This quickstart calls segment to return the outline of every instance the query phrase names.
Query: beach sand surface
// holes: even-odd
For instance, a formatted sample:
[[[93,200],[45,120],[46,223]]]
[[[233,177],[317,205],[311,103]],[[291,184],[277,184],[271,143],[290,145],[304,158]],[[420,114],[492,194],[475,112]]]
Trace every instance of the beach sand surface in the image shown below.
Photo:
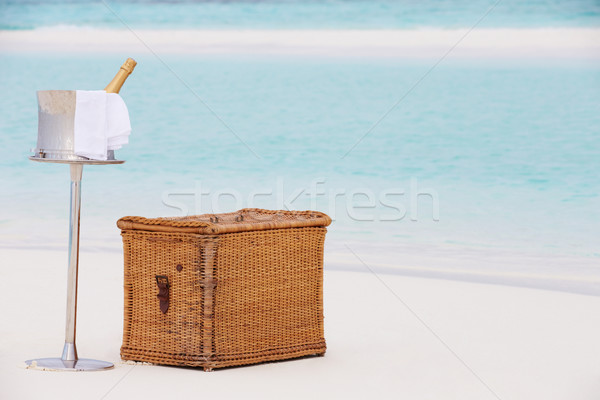
[[[418,58],[494,58],[538,59],[543,58],[567,60],[571,58],[600,59],[600,28],[502,28],[448,29],[336,30],[235,30],[217,29],[211,30],[189,29],[174,30],[156,29],[107,29],[65,26],[25,30],[0,30],[0,50],[25,52],[129,53],[141,54],[160,53],[193,54],[273,54]]]
[[[111,361],[117,366],[110,371],[73,373],[30,370],[24,368],[23,361],[32,358],[60,356],[63,342],[67,254],[61,251],[16,250],[0,249],[0,256],[3,261],[3,316],[0,328],[0,399],[50,399],[217,398],[287,398],[478,399],[558,399],[597,399],[600,392],[600,324],[598,320],[600,297],[510,286],[411,277],[378,273],[326,270],[324,295],[325,307],[325,332],[328,348],[326,356],[205,372],[197,369],[121,363],[119,355],[122,330],[122,256],[118,253],[93,253],[82,251],[80,259],[77,340],[80,357]]]

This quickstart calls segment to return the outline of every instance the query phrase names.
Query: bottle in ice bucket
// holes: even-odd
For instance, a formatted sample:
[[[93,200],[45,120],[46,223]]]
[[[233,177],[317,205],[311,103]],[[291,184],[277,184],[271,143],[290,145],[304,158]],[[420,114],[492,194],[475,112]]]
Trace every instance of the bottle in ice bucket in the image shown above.
[[[123,64],[115,76],[112,80],[106,87],[104,90],[108,93],[119,93],[120,90],[123,84],[128,77],[133,71],[137,63],[136,61],[129,57]]]

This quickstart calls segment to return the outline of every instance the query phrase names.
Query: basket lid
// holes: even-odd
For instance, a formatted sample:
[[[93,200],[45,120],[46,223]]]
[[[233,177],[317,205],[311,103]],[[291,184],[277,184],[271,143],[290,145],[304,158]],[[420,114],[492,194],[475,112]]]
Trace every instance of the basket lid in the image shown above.
[[[302,227],[321,227],[328,226],[331,222],[331,218],[323,213],[315,211],[299,211],[267,210],[252,208],[246,208],[233,213],[208,214],[180,217],[147,218],[135,216],[127,216],[117,220],[117,226],[123,230],[137,230],[171,232],[206,234],[216,234],[275,229]]]

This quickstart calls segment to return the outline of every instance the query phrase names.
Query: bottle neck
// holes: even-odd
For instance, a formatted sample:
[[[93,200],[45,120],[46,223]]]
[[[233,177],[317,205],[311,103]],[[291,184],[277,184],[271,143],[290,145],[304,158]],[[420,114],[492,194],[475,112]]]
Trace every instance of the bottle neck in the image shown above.
[[[113,79],[106,87],[104,90],[108,93],[119,93],[119,92],[121,88],[128,76],[129,76],[130,72],[125,70],[126,69],[121,68],[117,73]]]

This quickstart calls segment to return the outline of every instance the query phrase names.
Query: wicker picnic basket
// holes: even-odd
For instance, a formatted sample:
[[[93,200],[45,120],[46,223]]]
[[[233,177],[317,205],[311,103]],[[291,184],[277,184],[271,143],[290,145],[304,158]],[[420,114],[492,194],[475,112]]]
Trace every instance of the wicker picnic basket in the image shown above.
[[[121,355],[122,359],[172,365],[203,367],[205,371],[216,368],[324,354],[326,349],[323,324],[323,251],[326,228],[332,220],[324,213],[309,211],[272,211],[256,209],[244,209],[234,213],[212,214],[175,218],[124,217],[117,222],[124,242],[124,323]]]

